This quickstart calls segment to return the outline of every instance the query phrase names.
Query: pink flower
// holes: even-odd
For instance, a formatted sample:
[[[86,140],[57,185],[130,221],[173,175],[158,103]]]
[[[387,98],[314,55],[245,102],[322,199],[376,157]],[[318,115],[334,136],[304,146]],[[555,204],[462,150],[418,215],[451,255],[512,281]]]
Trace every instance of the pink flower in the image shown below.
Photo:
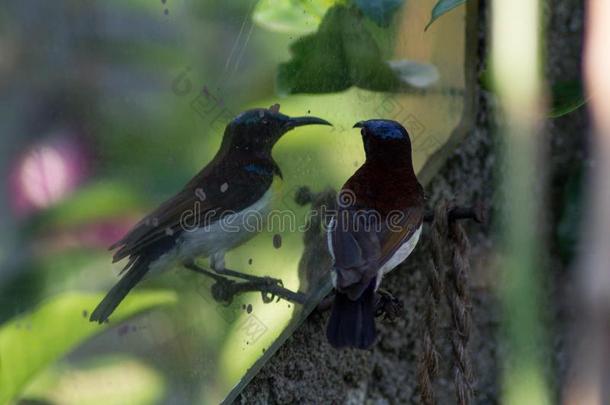
[[[9,178],[11,201],[14,212],[19,215],[25,215],[51,206],[66,197],[82,183],[89,174],[89,165],[87,153],[83,143],[75,134],[67,132],[61,132],[49,135],[43,140],[29,147],[17,160],[11,169]]]

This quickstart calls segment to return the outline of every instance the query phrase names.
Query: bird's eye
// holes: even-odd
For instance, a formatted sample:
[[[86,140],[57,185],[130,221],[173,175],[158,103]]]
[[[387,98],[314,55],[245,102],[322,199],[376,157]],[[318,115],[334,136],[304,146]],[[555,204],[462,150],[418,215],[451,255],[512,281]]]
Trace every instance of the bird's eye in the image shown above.
[[[263,118],[262,122],[261,120],[262,124],[267,125],[269,122],[269,120],[265,118],[264,120]]]

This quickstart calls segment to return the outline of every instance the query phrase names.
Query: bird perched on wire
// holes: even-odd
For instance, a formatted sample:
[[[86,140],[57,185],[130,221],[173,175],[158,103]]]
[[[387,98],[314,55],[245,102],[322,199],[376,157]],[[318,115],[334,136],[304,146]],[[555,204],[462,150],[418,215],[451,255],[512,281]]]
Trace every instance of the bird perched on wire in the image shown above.
[[[353,128],[360,128],[366,156],[365,162],[344,185],[338,197],[338,210],[329,225],[327,236],[328,248],[333,258],[332,281],[336,292],[327,329],[328,342],[336,348],[349,347],[364,349],[371,346],[376,336],[374,316],[375,312],[376,293],[384,275],[406,259],[414,249],[419,239],[424,216],[424,192],[413,170],[411,142],[407,131],[400,123],[389,120],[374,119],[356,123]]]
[[[129,291],[145,276],[181,264],[193,270],[193,260],[198,257],[210,257],[212,270],[217,273],[232,272],[231,276],[244,275],[224,268],[224,256],[225,252],[243,243],[255,235],[255,230],[247,219],[250,214],[260,219],[267,213],[275,187],[271,185],[283,176],[271,153],[273,146],[287,132],[299,126],[317,124],[332,125],[325,120],[315,117],[290,117],[279,112],[279,104],[267,109],[254,109],[241,113],[227,125],[220,149],[210,163],[206,166],[177,193],[140,221],[120,240],[109,249],[119,249],[114,253],[113,262],[127,258],[122,277],[90,315],[90,321],[105,322]],[[251,280],[256,276],[243,277]]]

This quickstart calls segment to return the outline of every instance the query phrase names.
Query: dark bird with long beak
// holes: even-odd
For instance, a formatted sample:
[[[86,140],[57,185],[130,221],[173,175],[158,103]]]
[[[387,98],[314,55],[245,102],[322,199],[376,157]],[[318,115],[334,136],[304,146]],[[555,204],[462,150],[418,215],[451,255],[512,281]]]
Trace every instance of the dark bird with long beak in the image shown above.
[[[424,192],[416,177],[413,167],[411,142],[406,129],[396,121],[376,119],[356,123],[354,127],[360,128],[366,156],[365,162],[344,185],[339,195],[339,207],[328,228],[328,246],[334,261],[331,275],[336,292],[327,329],[327,337],[331,345],[337,348],[352,347],[363,349],[370,347],[376,339],[375,314],[376,292],[380,285],[383,276],[406,259],[411,253],[419,240],[424,214]]]
[[[299,126],[317,124],[332,125],[325,120],[314,117],[290,117],[280,113],[277,104],[268,109],[253,109],[240,114],[227,125],[220,149],[210,163],[205,167],[176,194],[135,225],[125,236],[110,248],[117,249],[113,257],[114,262],[127,258],[123,276],[90,315],[90,321],[105,322],[129,291],[145,276],[181,264],[187,266],[199,257],[209,257],[213,271],[223,274],[225,252],[245,242],[255,235],[256,231],[247,220],[248,214],[263,218],[268,213],[275,187],[271,184],[282,177],[281,170],[272,157],[272,148],[285,133]]]

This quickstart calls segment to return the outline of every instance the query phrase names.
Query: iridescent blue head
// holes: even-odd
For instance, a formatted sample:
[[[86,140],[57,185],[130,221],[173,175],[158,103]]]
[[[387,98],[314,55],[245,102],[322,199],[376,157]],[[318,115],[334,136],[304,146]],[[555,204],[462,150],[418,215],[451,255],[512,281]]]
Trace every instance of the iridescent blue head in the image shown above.
[[[233,119],[227,126],[225,132],[221,149],[230,150],[237,150],[255,153],[269,154],[275,143],[287,132],[297,127],[307,125],[331,125],[329,122],[320,118],[311,116],[299,117],[290,117],[279,112],[279,104],[275,104],[268,109],[262,108],[254,109],[243,112]]]
[[[372,120],[361,121],[355,124],[353,128],[360,128],[367,159],[369,161],[373,160],[394,165],[399,164],[412,165],[411,146],[410,138],[406,129],[398,122],[392,120],[380,119],[370,119]]]

